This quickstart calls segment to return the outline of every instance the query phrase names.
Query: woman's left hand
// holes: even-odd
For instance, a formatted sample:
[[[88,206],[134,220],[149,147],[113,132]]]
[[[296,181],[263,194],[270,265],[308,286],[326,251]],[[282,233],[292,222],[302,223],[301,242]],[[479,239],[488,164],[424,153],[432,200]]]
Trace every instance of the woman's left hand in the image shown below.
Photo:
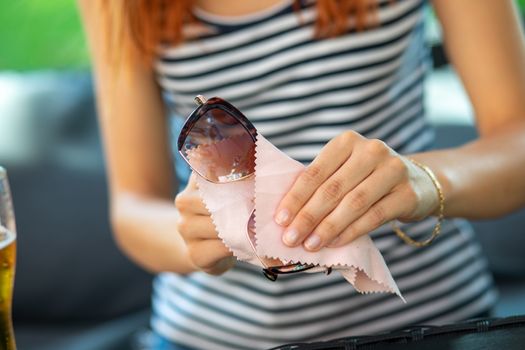
[[[421,169],[406,158],[398,154],[381,141],[376,139],[370,140],[353,131],[348,131],[331,140],[309,166],[298,177],[292,187],[282,200],[276,212],[275,221],[282,226],[287,226],[283,236],[283,242],[289,246],[304,244],[305,250],[316,251],[324,247],[340,247],[394,219],[405,221],[420,220],[435,211],[439,203],[437,191],[429,176]]]

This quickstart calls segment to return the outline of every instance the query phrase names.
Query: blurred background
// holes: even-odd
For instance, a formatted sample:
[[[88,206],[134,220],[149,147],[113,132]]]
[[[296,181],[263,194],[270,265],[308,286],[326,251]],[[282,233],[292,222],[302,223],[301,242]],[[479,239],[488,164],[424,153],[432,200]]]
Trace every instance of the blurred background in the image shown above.
[[[88,54],[75,0],[18,0],[0,2],[0,164],[7,169],[14,201],[18,232],[18,253],[14,302],[14,321],[18,350],[79,350],[130,349],[130,337],[147,328],[152,278],[126,259],[116,247],[109,228],[104,165],[97,127],[95,106]]]
[[[129,340],[147,327],[151,276],[137,268],[119,252],[112,238],[108,222],[106,188],[103,159],[97,127],[95,105],[88,53],[75,3],[71,0],[19,0],[0,1],[0,164],[8,169],[18,225],[18,259],[14,303],[14,319],[17,342],[21,350],[97,349],[104,350],[130,349]],[[439,27],[430,9],[428,13],[428,43],[432,48],[435,67],[426,84],[427,111],[438,133],[438,148],[462,144],[476,137],[471,107],[461,86],[442,49]],[[500,290],[501,298],[495,311],[497,316],[525,314],[525,256],[522,251],[525,241],[525,210],[501,219],[474,223],[487,253]],[[525,18],[525,0],[518,0],[521,13]]]

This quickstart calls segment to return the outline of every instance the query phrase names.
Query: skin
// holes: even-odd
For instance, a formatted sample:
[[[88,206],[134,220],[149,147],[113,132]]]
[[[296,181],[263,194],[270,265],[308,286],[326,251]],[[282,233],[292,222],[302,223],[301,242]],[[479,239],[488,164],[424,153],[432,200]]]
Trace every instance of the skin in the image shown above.
[[[169,271],[183,274],[198,271],[221,275],[235,263],[231,254],[218,238],[210,218],[196,191],[195,181],[191,179],[186,189],[177,195],[173,206],[172,170],[164,109],[152,69],[131,56],[125,68],[126,73],[115,79],[116,68],[105,59],[104,49],[108,44],[98,7],[100,0],[80,0],[79,4],[91,49],[98,97],[100,121],[107,163],[111,205],[111,218],[117,243],[130,258],[152,272]],[[433,4],[443,27],[447,52],[467,91],[474,108],[480,138],[475,141],[457,148],[408,155],[432,169],[442,186],[445,197],[446,216],[479,219],[501,216],[525,205],[525,60],[524,38],[520,31],[515,8],[510,0],[435,0]],[[379,140],[370,140],[350,130],[331,140],[300,176],[279,205],[275,219],[287,228],[282,240],[291,246],[304,245],[305,249],[315,251],[326,246],[341,246],[391,220],[415,221],[436,213],[438,203],[436,189],[427,174]],[[208,11],[221,15],[243,15],[274,5],[278,0],[250,2],[222,1],[201,0],[196,5]],[[294,243],[287,239],[290,232],[295,233]],[[318,243],[309,247],[308,242]]]

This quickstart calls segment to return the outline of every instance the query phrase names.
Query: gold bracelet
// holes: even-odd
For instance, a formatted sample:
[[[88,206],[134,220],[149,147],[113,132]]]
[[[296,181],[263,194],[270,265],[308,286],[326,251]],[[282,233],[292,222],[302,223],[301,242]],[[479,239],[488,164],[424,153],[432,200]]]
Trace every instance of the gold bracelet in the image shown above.
[[[415,159],[408,158],[412,163],[422,169],[430,178],[437,191],[439,199],[439,213],[437,218],[437,222],[434,228],[430,237],[423,241],[416,241],[410,237],[405,233],[397,226],[395,222],[391,223],[393,231],[406,243],[413,246],[418,247],[423,247],[429,245],[440,233],[441,229],[441,225],[444,215],[444,202],[445,200],[442,188],[435,175],[430,168],[414,160]]]

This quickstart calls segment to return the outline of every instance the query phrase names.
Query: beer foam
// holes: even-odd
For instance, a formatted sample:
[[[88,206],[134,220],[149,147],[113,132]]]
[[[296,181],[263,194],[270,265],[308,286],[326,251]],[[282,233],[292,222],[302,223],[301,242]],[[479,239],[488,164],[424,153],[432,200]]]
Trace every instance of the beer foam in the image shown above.
[[[9,230],[4,226],[0,225],[0,250],[5,248],[6,247],[14,241],[16,237],[15,233]]]

